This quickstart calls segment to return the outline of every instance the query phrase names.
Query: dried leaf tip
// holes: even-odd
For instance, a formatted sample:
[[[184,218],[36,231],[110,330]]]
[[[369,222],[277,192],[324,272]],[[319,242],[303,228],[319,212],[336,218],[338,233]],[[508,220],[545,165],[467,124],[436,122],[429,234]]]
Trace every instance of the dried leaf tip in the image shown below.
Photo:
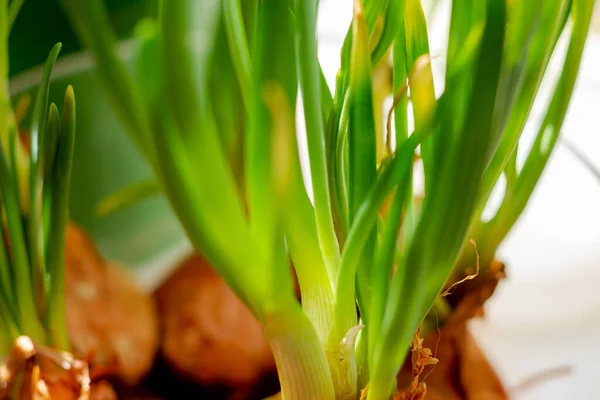
[[[458,281],[454,283],[443,292],[440,296],[441,297],[445,297],[450,294],[451,294],[452,289],[453,289],[457,286],[469,280],[471,280],[475,278],[479,275],[480,265],[480,258],[475,241],[473,239],[469,239],[471,240],[469,241],[474,248],[476,255],[476,270],[474,274],[470,274],[465,277],[459,281]]]

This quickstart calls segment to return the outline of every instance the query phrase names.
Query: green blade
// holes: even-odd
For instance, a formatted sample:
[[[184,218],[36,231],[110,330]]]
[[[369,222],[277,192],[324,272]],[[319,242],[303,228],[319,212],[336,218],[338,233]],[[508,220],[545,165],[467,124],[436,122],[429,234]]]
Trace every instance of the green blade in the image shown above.
[[[66,91],[65,95],[60,134],[57,141],[55,161],[51,172],[52,200],[50,223],[50,231],[47,258],[48,268],[51,278],[51,288],[49,298],[47,319],[50,338],[53,345],[62,350],[69,351],[70,343],[66,323],[65,284],[65,240],[67,227],[69,219],[69,198],[76,128],[75,110],[75,99],[73,89],[70,85]]]
[[[2,302],[6,312],[6,316],[16,323],[18,320],[19,310],[18,305],[16,302],[15,289],[14,291],[15,283],[13,273],[8,254],[9,254],[9,249],[7,248],[8,238],[6,238],[4,229],[0,229],[0,302]],[[0,209],[4,209],[1,199],[0,200]]]
[[[241,2],[240,0],[223,0],[223,8],[224,18],[228,41],[237,77],[240,84],[242,96],[247,109],[251,110],[251,98],[253,90],[252,86],[253,82],[252,77],[252,64],[248,42],[244,25]]]
[[[290,184],[292,169],[300,166],[290,164],[299,162],[292,156],[295,151],[295,131],[293,106],[296,102],[298,82],[295,67],[293,16],[290,9],[293,1],[275,0],[266,0],[259,4],[254,64],[254,90],[249,120],[249,130],[246,136],[245,163],[247,197],[251,223],[251,233],[265,254],[270,307],[274,306],[293,294],[293,290],[283,238],[283,215],[286,211],[283,202]]]
[[[485,173],[479,196],[479,207],[482,211],[493,188],[505,165],[518,142],[530,113],[543,77],[559,37],[563,30],[565,17],[568,13],[570,0],[564,0],[560,2],[544,2],[541,20],[529,46],[524,48],[527,53],[527,63],[522,79],[522,83],[513,105],[499,144]]]
[[[46,342],[43,327],[37,316],[37,310],[35,302],[31,272],[26,244],[25,234],[22,223],[18,194],[18,185],[15,178],[16,172],[11,170],[6,151],[0,141],[0,176],[4,177],[0,181],[0,189],[4,206],[11,247],[11,257],[14,273],[15,291],[16,295],[15,301],[18,306],[18,327],[22,333],[28,335],[35,341],[42,344]]]
[[[469,231],[469,237],[477,238],[483,266],[494,256],[495,248],[492,240],[488,241],[482,240],[482,232],[485,228],[481,220],[482,213],[501,173],[505,170],[508,162],[515,153],[517,144],[520,138],[530,113],[543,77],[559,37],[564,28],[566,18],[569,14],[570,0],[563,0],[559,2],[544,2],[541,8],[541,16],[539,22],[534,25],[533,32],[528,33],[533,37],[527,37],[520,39],[526,44],[521,46],[520,51],[525,54],[526,66],[514,101],[497,147],[492,149],[493,155],[483,177],[479,191],[477,203],[478,207],[474,214]],[[455,267],[456,272],[463,270],[465,263],[470,264],[474,256],[472,246],[465,243]],[[512,48],[512,54],[508,52],[506,63],[517,63],[514,59],[519,52],[519,43],[505,47],[505,52]],[[525,11],[529,11],[531,15],[525,14],[524,19],[535,20],[535,13],[524,4]],[[520,35],[526,36],[529,28],[526,24],[521,22],[523,33]],[[513,69],[510,65],[506,68]]]
[[[262,255],[258,254],[244,222],[234,221],[234,215],[227,213],[221,207],[233,199],[225,194],[221,186],[225,180],[218,176],[213,159],[214,155],[207,154],[209,146],[197,147],[197,158],[204,158],[211,167],[204,170],[214,174],[199,181],[189,157],[189,149],[185,146],[172,114],[162,101],[165,95],[163,72],[161,67],[159,42],[157,37],[148,37],[142,44],[138,62],[141,94],[147,103],[148,115],[152,116],[154,131],[153,136],[159,151],[157,164],[163,188],[191,241],[211,262],[218,272],[249,307],[258,315],[265,296],[264,280],[257,279],[257,274],[263,275],[265,266],[262,262]]]
[[[412,79],[410,83],[411,97],[415,129],[420,130],[430,120],[433,109],[432,105],[436,100],[433,82],[433,76],[430,62],[425,62],[430,58],[430,54],[427,26],[422,6],[420,0],[406,0],[404,15],[405,38],[406,44],[405,51],[407,68],[414,70],[418,69],[422,71],[417,79]],[[420,147],[425,177],[425,191],[430,189],[434,171],[434,163],[437,159],[434,148],[438,139],[439,133],[435,132],[423,141]]]
[[[388,215],[382,239],[376,256],[373,277],[373,296],[368,334],[368,348],[371,356],[379,338],[383,316],[389,290],[390,279],[396,254],[399,230],[403,227],[405,237],[409,237],[412,232],[413,217],[411,204],[413,200],[412,187],[412,170],[409,174],[409,180],[405,193],[397,188],[393,199],[393,203]],[[402,144],[408,139],[408,124],[407,111],[408,101],[405,88],[407,84],[408,74],[406,60],[406,45],[404,23],[404,18],[400,18],[402,24],[398,27],[393,49],[393,56],[394,68],[393,72],[394,86],[394,93],[405,93],[400,97],[395,98],[394,118],[396,141],[396,150],[400,149]],[[391,142],[391,132],[388,132],[388,141]],[[369,359],[371,370],[373,360]],[[405,216],[402,218],[403,206]],[[388,143],[389,148],[392,143]]]
[[[529,153],[513,189],[503,202],[498,212],[495,224],[491,229],[490,235],[493,241],[498,244],[503,240],[524,210],[540,178],[559,137],[572,96],[590,24],[594,4],[594,0],[573,0],[572,4],[571,13],[573,24],[569,46],[560,77],[549,105],[531,150]]]
[[[336,332],[338,343],[357,318],[354,306],[351,311],[347,308],[348,304],[352,304],[355,290],[354,279],[362,251],[369,238],[372,227],[376,224],[381,206],[387,197],[396,186],[401,191],[405,191],[409,181],[414,152],[420,141],[429,131],[417,132],[403,143],[392,160],[383,170],[369,191],[355,218],[355,222],[350,231],[342,257],[338,279],[338,282],[348,282],[348,284],[336,286],[336,324],[347,329]]]
[[[353,31],[353,38],[351,56],[349,94],[350,92],[348,139],[349,184],[348,188],[349,200],[349,222],[351,227],[356,214],[377,176],[376,147],[376,132],[373,103],[372,69],[370,63],[370,54],[368,46],[367,28],[365,16],[360,0],[355,0]],[[369,239],[362,251],[357,276],[351,278],[357,281],[357,296],[362,318],[366,320],[369,312],[369,303],[371,295],[371,261],[376,243],[376,231],[372,227]],[[338,281],[339,285],[346,286],[350,282]]]
[[[376,65],[382,57],[386,54],[396,37],[399,29],[404,29],[404,22],[405,18],[404,14],[405,2],[404,0],[387,1],[387,8],[384,14],[384,22],[383,31],[380,39],[372,53],[372,57],[371,61],[373,65]]]
[[[327,178],[328,174],[325,151],[325,142],[321,100],[321,80],[317,55],[316,31],[317,5],[314,1],[296,0],[295,11],[296,16],[297,48],[299,77],[302,94],[306,127],[308,148],[318,234],[330,278],[337,274],[339,259],[339,247],[334,229],[330,197],[330,190]]]
[[[103,199],[96,207],[96,213],[100,216],[105,216],[120,211],[136,204],[141,201],[161,193],[161,186],[153,179],[136,182],[112,193]]]
[[[47,114],[49,109],[48,104],[48,99],[50,80],[52,69],[62,46],[61,43],[57,43],[50,52],[45,64],[35,103],[30,130],[30,167],[28,225],[28,232],[27,232],[30,268],[35,292],[39,290],[44,292],[46,286],[45,282],[46,270],[44,253],[43,218],[41,214],[43,207],[42,176],[42,170],[45,163],[46,137],[45,132],[48,122]]]
[[[143,114],[142,102],[135,88],[134,82],[124,64],[119,58],[115,50],[115,46],[117,42],[116,35],[112,27],[102,0],[60,0],[63,8],[80,41],[95,54],[99,76],[103,82],[107,94],[113,105],[113,108],[124,125],[127,131],[147,158],[151,165],[154,165],[156,156],[151,139],[147,116]]]
[[[53,189],[51,185],[53,168],[55,162],[56,150],[61,127],[61,118],[56,104],[52,103],[49,108],[47,125],[44,133],[43,164],[42,171],[43,175],[42,200],[42,213],[41,217],[42,235],[42,243],[41,256],[44,260],[42,264],[44,267],[44,271],[40,271],[44,281],[43,289],[47,296],[50,289],[50,278],[48,267],[44,262],[48,251],[49,242],[51,241],[50,232],[50,221],[52,209],[52,203]]]

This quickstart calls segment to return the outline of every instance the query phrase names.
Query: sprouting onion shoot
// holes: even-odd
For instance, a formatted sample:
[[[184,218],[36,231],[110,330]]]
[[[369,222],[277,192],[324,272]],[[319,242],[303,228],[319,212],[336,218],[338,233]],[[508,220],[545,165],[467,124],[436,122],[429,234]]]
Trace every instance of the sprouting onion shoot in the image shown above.
[[[0,355],[6,355],[16,337],[23,335],[30,337],[36,345],[49,345],[68,352],[70,346],[66,327],[64,282],[65,240],[69,212],[68,205],[75,133],[75,100],[72,86],[66,89],[62,117],[54,103],[49,104],[48,95],[51,72],[61,47],[60,42],[53,47],[45,64],[33,108],[29,126],[25,127],[29,132],[29,151],[22,138],[20,126],[17,126],[8,91],[8,60],[7,45],[10,28],[22,1],[12,1],[8,6],[5,1],[0,6],[0,82],[0,211],[0,330]]]

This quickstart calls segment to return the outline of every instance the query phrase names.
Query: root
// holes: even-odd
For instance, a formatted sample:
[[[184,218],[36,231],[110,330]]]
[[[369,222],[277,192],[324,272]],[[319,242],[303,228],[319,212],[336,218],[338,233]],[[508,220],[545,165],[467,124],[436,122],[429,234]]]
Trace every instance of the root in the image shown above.
[[[439,344],[441,340],[442,334],[439,324],[439,318],[438,313],[433,307],[432,310],[435,314],[436,318],[436,327],[438,335],[434,349],[433,354],[434,359],[438,360],[437,357],[438,350]],[[432,366],[432,367],[427,374],[423,377],[422,382],[424,383],[425,381],[434,370],[437,363]]]
[[[479,275],[480,265],[480,258],[475,241],[471,238],[469,242],[473,245],[476,255],[476,270],[474,274],[467,275],[467,276],[459,281],[454,283],[443,292],[441,293],[440,297],[445,297],[452,293],[452,289],[453,289],[457,286],[469,280],[471,280],[475,278]]]

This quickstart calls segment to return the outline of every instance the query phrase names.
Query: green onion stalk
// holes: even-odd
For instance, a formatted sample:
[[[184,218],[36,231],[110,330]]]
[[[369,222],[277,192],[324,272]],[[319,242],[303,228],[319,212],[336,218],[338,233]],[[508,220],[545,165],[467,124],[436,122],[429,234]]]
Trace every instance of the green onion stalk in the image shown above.
[[[75,100],[72,87],[68,87],[65,95],[62,116],[54,103],[48,104],[48,94],[51,71],[61,47],[60,42],[53,47],[44,66],[41,81],[33,107],[30,126],[18,127],[8,91],[8,36],[22,1],[9,2],[0,0],[0,211],[0,355],[7,355],[17,337],[25,335],[31,338],[36,345],[52,346],[63,351],[69,351],[69,340],[66,329],[64,284],[65,238],[69,214],[68,202],[75,133]],[[21,129],[29,131],[29,152],[22,139]]]
[[[354,0],[352,20],[341,53],[341,64],[333,94],[328,90],[317,54],[316,28],[318,0],[187,0],[162,2],[157,17],[140,23],[137,30],[139,49],[133,74],[117,56],[115,35],[101,0],[62,0],[63,5],[81,41],[96,55],[98,73],[119,117],[155,171],[156,186],[166,194],[193,244],[202,252],[262,324],[273,349],[284,399],[389,399],[396,390],[396,376],[405,359],[410,341],[451,275],[476,257],[468,253],[470,239],[475,239],[486,263],[523,211],[556,143],[571,97],[592,13],[594,0],[562,0],[540,4],[502,0],[452,1],[443,94],[436,98],[430,59],[427,24],[420,0]],[[516,149],[549,61],[561,36],[568,40],[568,50],[545,117],[522,169],[515,165]],[[373,66],[392,51],[394,106],[390,132],[376,125],[383,110],[374,108]],[[481,215],[492,190],[503,174],[508,182],[502,205],[493,219],[482,223]],[[423,164],[425,189],[422,206],[415,207],[413,188],[413,162],[418,146]],[[302,166],[298,155],[296,120],[305,125],[309,163]],[[299,281],[302,303],[296,300],[289,265],[292,260]],[[387,136],[387,156],[377,158],[378,132]],[[123,190],[124,202],[137,198],[132,190]],[[407,130],[411,103],[415,130]],[[155,193],[153,185],[139,184],[145,193]],[[300,99],[304,106],[301,114],[295,106]],[[310,171],[306,184],[301,171]]]

